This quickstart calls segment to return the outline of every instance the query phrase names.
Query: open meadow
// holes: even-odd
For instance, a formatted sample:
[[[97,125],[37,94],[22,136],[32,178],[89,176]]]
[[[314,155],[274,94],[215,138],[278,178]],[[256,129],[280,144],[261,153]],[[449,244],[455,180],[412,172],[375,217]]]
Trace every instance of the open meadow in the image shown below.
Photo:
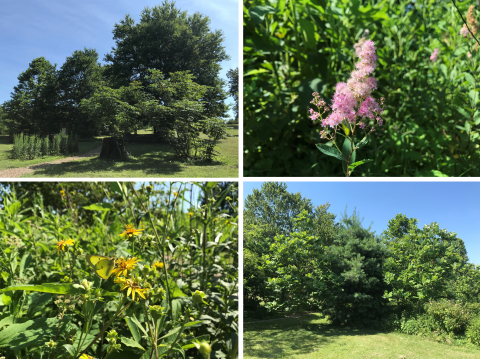
[[[275,319],[249,323],[244,323],[244,358],[279,358],[318,359],[323,358],[340,359],[363,358],[427,359],[450,358],[480,358],[480,350],[474,347],[468,348],[446,343],[440,343],[417,336],[394,332],[384,332],[372,329],[364,329],[344,328],[331,325],[327,319],[318,314],[309,314],[304,319],[303,327],[300,327],[300,318]]]
[[[112,178],[174,177],[179,178],[209,178],[213,177],[222,178],[238,178],[238,125],[227,125],[228,137],[220,142],[217,148],[219,155],[212,161],[188,161],[178,158],[168,144],[164,143],[135,142],[126,144],[127,151],[132,155],[128,161],[122,162],[102,160],[97,156],[81,158],[74,161],[63,162],[37,168],[32,172],[22,175],[27,178],[34,177],[44,178],[48,177],[81,178],[97,177]],[[64,158],[71,157],[71,155],[46,157],[30,160],[19,160],[10,158],[13,145],[8,142],[8,136],[0,136],[0,171],[14,168],[27,167]],[[94,140],[85,142],[79,142],[79,154],[85,153],[101,146],[101,136]],[[150,134],[152,131],[145,130],[137,132],[141,134]]]

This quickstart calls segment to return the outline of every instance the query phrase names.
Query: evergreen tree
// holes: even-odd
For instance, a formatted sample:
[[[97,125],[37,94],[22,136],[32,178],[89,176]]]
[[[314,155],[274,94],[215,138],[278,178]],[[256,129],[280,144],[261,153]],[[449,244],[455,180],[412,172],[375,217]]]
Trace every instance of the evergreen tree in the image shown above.
[[[327,305],[327,312],[335,323],[342,324],[356,324],[369,325],[385,313],[387,300],[382,297],[387,287],[383,279],[383,265],[388,253],[378,237],[368,229],[362,227],[362,221],[355,210],[350,217],[345,213],[341,219],[339,228],[332,245],[328,247],[327,258],[328,263],[327,267],[331,272],[325,285],[333,292]]]

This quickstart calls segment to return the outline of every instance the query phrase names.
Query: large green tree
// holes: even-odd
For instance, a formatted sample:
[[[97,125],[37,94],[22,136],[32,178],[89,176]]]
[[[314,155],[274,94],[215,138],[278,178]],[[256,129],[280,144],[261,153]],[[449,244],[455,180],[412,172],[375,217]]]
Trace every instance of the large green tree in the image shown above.
[[[103,84],[102,68],[98,61],[98,54],[95,49],[90,49],[84,48],[84,50],[78,50],[68,57],[58,72],[58,79],[60,95],[60,109],[62,116],[62,121],[83,137],[91,137],[99,132],[98,119],[83,112],[82,113],[80,106],[82,100],[90,98],[94,94],[95,90]]]
[[[203,96],[205,109],[212,116],[224,116],[226,109],[225,100],[227,95],[223,88],[226,83],[219,77],[220,63],[229,58],[223,45],[224,38],[221,30],[211,31],[210,26],[210,20],[207,16],[197,13],[190,15],[176,7],[174,2],[165,1],[160,5],[150,8],[146,7],[142,12],[140,21],[137,25],[129,15],[114,26],[113,35],[116,44],[111,53],[105,56],[105,60],[108,64],[106,72],[114,86],[125,86],[133,80],[138,80],[145,84],[150,69],[159,70],[167,77],[172,73],[182,71],[190,71],[195,77],[198,84],[210,87]]]
[[[57,109],[58,97],[58,83],[56,75],[56,64],[53,65],[43,57],[34,59],[29,65],[29,68],[18,76],[19,83],[14,88],[14,92],[11,93],[11,99],[4,104],[4,108],[8,115],[10,127],[8,131],[12,134],[24,131],[33,134],[39,134],[58,133],[60,129]]]
[[[238,95],[239,92],[238,87],[239,75],[238,71],[238,67],[234,69],[230,69],[227,73],[228,82],[229,88],[229,94],[233,97],[235,102],[234,107],[234,113],[236,122],[238,122],[238,110],[239,112]]]
[[[421,229],[417,227],[418,220],[399,214],[389,222],[388,227],[383,234],[383,242],[391,253],[385,263],[385,280],[391,287],[385,293],[385,297],[397,305],[399,309],[413,309],[420,313],[422,309],[422,303],[447,297],[447,290],[452,280],[458,279],[459,270],[467,264],[468,259],[464,243],[455,233],[440,229],[438,223],[433,223]]]

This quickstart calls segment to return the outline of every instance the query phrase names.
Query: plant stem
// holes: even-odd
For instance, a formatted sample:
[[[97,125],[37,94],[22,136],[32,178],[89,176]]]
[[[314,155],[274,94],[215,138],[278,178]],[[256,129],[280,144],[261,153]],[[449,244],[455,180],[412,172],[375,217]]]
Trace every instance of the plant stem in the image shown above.
[[[94,343],[103,333],[105,330],[111,323],[116,318],[123,313],[123,311],[127,309],[133,302],[130,302],[117,314],[110,319],[103,327],[101,331],[97,334],[89,345],[80,353],[78,355],[75,359],[79,359],[81,355],[87,351]]]

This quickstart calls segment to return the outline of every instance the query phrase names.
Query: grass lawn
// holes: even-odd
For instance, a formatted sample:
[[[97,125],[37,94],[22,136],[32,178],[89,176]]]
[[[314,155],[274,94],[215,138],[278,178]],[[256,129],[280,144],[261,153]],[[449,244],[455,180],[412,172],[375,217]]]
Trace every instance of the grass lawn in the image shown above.
[[[427,340],[420,337],[397,333],[386,333],[374,330],[364,329],[354,329],[334,327],[318,314],[311,314],[305,317],[303,328],[300,327],[300,319],[296,318],[279,319],[260,322],[244,323],[243,358],[343,358],[347,359],[366,358],[423,359],[456,358],[480,358],[480,349],[449,345]]]
[[[31,160],[22,160],[10,159],[11,152],[13,145],[9,141],[7,136],[0,136],[0,170],[3,170],[11,168],[19,168],[51,161],[58,159],[67,157],[71,157],[73,155],[59,156],[54,156],[42,158]],[[92,141],[88,142],[79,142],[79,154],[84,153],[89,151],[101,145],[101,141]]]
[[[126,143],[127,150],[134,158],[127,162],[116,162],[104,161],[97,158],[88,158],[75,161],[52,165],[21,177],[27,178],[34,177],[75,177],[80,178],[103,177],[165,177],[188,178],[198,177],[213,178],[238,178],[239,173],[238,166],[238,159],[239,137],[229,137],[221,142],[218,151],[221,153],[213,163],[202,163],[196,162],[186,163],[177,158],[174,153],[167,144],[151,143]]]

